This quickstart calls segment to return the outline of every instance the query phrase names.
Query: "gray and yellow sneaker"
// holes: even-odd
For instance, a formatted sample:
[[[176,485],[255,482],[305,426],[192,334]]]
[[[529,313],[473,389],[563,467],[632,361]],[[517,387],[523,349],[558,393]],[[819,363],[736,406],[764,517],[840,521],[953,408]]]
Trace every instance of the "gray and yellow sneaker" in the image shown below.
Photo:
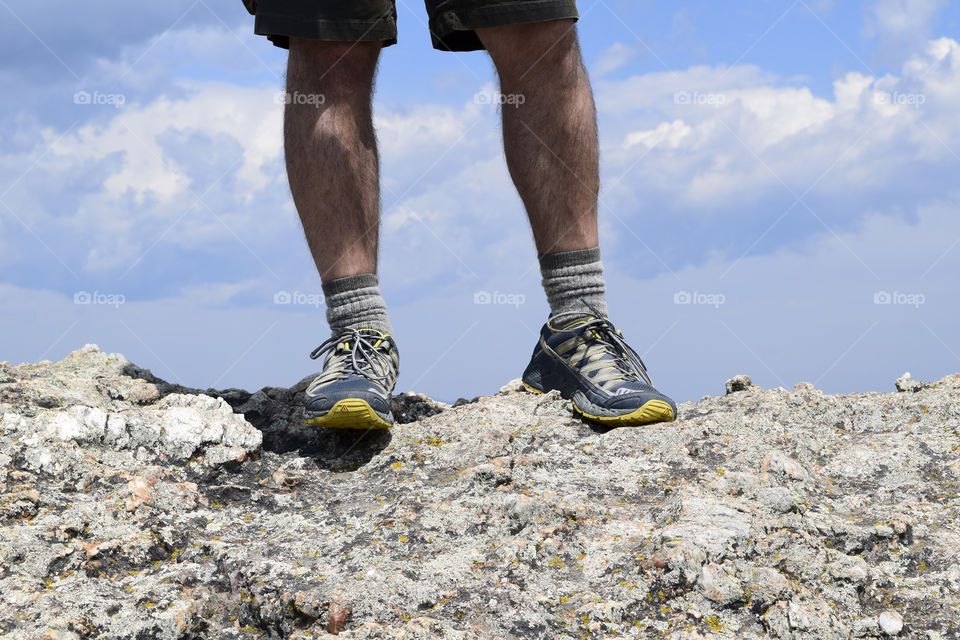
[[[394,422],[391,406],[391,394],[397,379],[399,364],[398,350],[392,336],[370,329],[350,329],[333,336],[318,347],[310,355],[314,360],[326,353],[322,371],[307,388],[303,420],[306,425],[346,429],[389,429]]]
[[[540,338],[522,378],[524,385],[532,391],[540,393],[558,389],[564,398],[571,399],[573,411],[591,421],[612,426],[631,426],[673,421],[677,415],[676,403],[655,389],[640,357],[608,319],[600,317],[585,317],[559,328],[553,318],[542,327]]]

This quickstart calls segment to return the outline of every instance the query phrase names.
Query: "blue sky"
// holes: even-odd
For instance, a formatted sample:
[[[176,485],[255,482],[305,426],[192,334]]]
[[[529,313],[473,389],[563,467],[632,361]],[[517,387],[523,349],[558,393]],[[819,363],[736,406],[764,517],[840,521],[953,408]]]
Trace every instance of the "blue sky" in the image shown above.
[[[954,182],[960,168],[960,51],[957,6],[936,0],[677,2],[583,1],[579,31],[598,101],[602,147],[601,233],[612,317],[645,358],[659,387],[683,401],[721,392],[725,378],[747,372],[762,386],[791,386],[804,379],[830,392],[887,390],[904,369],[929,380],[960,370],[955,274],[960,272],[960,194]],[[55,359],[89,341],[117,352],[168,379],[199,387],[290,385],[317,368],[305,355],[326,336],[320,289],[289,196],[282,161],[280,105],[285,53],[251,34],[252,20],[240,4],[174,0],[158,5],[0,1],[0,271],[0,359],[16,362]],[[382,288],[390,306],[403,360],[399,390],[415,389],[445,400],[490,393],[523,370],[546,310],[528,227],[503,163],[496,110],[488,104],[496,79],[485,53],[445,54],[431,50],[420,3],[398,2],[400,42],[382,55],[376,104],[383,173]],[[498,292],[513,304],[474,304],[477,292]]]

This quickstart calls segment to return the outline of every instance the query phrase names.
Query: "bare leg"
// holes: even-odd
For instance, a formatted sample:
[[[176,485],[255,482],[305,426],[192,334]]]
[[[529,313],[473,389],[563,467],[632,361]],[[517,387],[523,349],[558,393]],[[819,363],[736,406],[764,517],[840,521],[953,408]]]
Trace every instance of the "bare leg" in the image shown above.
[[[328,43],[291,38],[287,72],[287,102],[284,119],[284,136],[287,171],[292,194],[317,268],[323,281],[376,271],[379,215],[379,168],[371,105],[374,78],[381,43]]]
[[[497,67],[503,96],[515,96],[502,106],[504,146],[509,171],[527,210],[539,255],[598,247],[597,204],[599,185],[599,155],[595,108],[586,70],[583,65],[573,20],[558,20],[546,22],[481,29],[477,32]]]

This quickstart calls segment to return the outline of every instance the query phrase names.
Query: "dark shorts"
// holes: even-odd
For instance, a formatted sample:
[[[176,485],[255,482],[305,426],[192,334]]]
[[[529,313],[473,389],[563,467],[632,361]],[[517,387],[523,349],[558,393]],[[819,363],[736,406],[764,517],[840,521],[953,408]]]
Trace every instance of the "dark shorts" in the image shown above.
[[[255,33],[266,36],[278,47],[289,48],[289,37],[338,42],[379,41],[388,46],[397,42],[397,14],[395,0],[244,0],[245,7],[255,16]],[[474,29],[478,28],[578,18],[575,0],[425,0],[430,34],[435,48],[450,51],[466,51],[484,48]],[[400,0],[401,4],[416,0]]]

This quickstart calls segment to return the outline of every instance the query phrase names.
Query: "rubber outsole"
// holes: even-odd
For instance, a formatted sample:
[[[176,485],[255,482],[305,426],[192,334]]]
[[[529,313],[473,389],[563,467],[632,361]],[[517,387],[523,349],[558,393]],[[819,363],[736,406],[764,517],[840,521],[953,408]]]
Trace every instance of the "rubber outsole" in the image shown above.
[[[676,418],[673,409],[668,403],[661,400],[650,400],[639,408],[629,413],[617,416],[595,416],[584,411],[573,402],[571,403],[574,411],[586,419],[599,424],[615,426],[638,426],[662,422],[673,422]]]
[[[531,392],[537,394],[541,394],[545,393],[544,391],[531,386],[525,382],[521,380],[521,382],[526,389]]]
[[[666,402],[659,400],[651,400],[636,410],[620,416],[598,416],[588,413],[577,406],[576,402],[571,401],[572,410],[585,419],[600,424],[615,426],[638,426],[664,422],[671,422],[675,420],[676,416],[671,406]],[[521,381],[526,389],[536,394],[542,394],[546,392],[533,387],[525,382]]]
[[[391,428],[393,424],[384,419],[375,412],[366,401],[358,398],[349,398],[338,401],[326,414],[302,420],[305,425],[334,429],[354,429],[385,430]]]

